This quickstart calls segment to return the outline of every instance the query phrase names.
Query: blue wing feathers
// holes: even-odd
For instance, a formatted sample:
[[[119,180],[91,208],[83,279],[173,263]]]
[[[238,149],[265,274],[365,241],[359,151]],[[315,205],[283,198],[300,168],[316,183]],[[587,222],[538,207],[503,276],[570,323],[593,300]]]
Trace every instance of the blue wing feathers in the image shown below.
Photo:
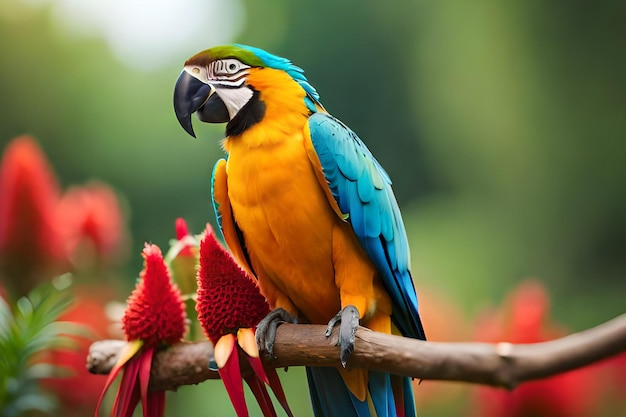
[[[339,143],[338,149],[332,153],[342,174],[348,179],[352,181],[357,181],[362,177],[362,173],[364,169],[362,162],[359,158],[353,143],[345,141]],[[338,139],[334,133],[333,135],[337,139]]]
[[[382,237],[385,241],[389,241],[393,239],[393,231],[392,218],[389,216],[383,216],[381,212],[381,231]]]
[[[406,234],[399,209],[391,187],[391,179],[357,135],[339,121],[326,113],[315,113],[309,119],[309,128],[311,140],[319,159],[330,190],[341,211],[348,214],[348,219],[357,237],[381,274],[385,285],[392,299],[394,308],[392,319],[404,336],[425,339],[418,311],[417,298],[410,272],[410,256]]]
[[[357,182],[358,195],[360,199],[363,203],[368,203],[374,198],[376,189],[374,186],[373,180],[371,175],[361,175]]]
[[[381,235],[382,227],[382,222],[379,208],[375,204],[371,203],[366,203],[363,205],[363,209],[365,221],[365,237],[371,238],[375,238]]]
[[[385,187],[385,183],[391,185],[391,182],[388,177],[386,173],[382,174],[379,170],[380,166],[370,159],[366,159],[368,169],[373,185],[377,190],[381,190]]]

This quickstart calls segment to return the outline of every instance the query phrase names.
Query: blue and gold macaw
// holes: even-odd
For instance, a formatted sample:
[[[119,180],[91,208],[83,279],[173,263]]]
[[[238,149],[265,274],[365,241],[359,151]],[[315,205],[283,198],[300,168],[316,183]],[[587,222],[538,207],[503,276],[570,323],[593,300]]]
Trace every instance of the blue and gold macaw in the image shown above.
[[[411,275],[409,248],[404,226],[388,175],[353,131],[324,110],[316,91],[307,80],[302,70],[288,60],[251,46],[231,45],[206,49],[187,60],[175,87],[174,108],[179,121],[185,130],[195,138],[190,116],[195,112],[200,120],[209,123],[226,123],[226,136],[223,145],[228,157],[217,162],[213,174],[213,202],[225,240],[240,263],[258,279],[260,289],[276,312],[270,319],[293,317],[300,322],[334,325],[340,321],[341,368],[307,368],[307,374],[315,416],[396,416],[415,415],[411,379],[358,369],[345,369],[345,363],[353,347],[355,330],[359,323],[373,330],[421,339],[425,336],[418,312],[417,297]],[[272,349],[273,339],[257,334],[267,351]],[[271,335],[272,325],[263,328]]]

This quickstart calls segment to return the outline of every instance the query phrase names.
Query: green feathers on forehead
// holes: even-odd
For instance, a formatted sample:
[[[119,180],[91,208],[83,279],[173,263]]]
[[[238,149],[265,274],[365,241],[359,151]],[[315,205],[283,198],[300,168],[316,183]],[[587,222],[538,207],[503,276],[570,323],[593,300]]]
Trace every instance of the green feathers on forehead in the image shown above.
[[[198,53],[186,61],[185,65],[191,64],[204,66],[209,64],[214,61],[229,58],[235,58],[247,65],[254,67],[263,67],[267,66],[260,57],[255,54],[252,50],[244,48],[240,45],[226,45],[211,48]]]

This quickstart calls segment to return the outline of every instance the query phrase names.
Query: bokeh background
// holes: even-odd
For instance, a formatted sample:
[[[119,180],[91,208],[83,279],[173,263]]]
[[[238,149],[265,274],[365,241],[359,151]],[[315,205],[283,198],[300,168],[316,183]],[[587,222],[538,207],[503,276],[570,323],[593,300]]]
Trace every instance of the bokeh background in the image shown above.
[[[415,279],[427,332],[437,339],[471,340],[479,313],[500,305],[519,282],[533,277],[550,293],[552,319],[574,332],[600,323],[626,311],[626,59],[624,53],[626,3],[615,1],[587,2],[544,1],[506,2],[405,1],[365,2],[352,0],[307,2],[236,0],[121,1],[69,0],[2,0],[0,6],[0,150],[13,138],[26,133],[36,138],[54,168],[63,187],[96,179],[110,185],[121,199],[130,239],[125,256],[111,284],[124,294],[131,289],[141,268],[140,252],[145,241],[165,246],[174,235],[174,218],[183,216],[196,234],[215,220],[210,200],[210,176],[214,162],[223,155],[219,144],[224,127],[195,123],[198,140],[185,135],[172,110],[172,89],[185,59],[200,50],[222,43],[239,42],[267,49],[303,67],[327,109],[357,132],[391,175],[409,235]],[[168,396],[168,415],[205,415],[204,408],[218,415],[234,415],[221,385],[211,381]],[[445,385],[432,392],[446,401],[424,400],[424,416],[464,415],[471,398],[464,387]],[[282,378],[296,415],[310,415],[303,369],[291,369]],[[429,390],[427,380],[416,389]]]

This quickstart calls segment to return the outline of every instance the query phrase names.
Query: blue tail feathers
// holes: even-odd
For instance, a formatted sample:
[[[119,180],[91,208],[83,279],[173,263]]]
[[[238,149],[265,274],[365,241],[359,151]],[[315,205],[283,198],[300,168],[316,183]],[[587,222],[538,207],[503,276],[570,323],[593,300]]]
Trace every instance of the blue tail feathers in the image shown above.
[[[415,406],[412,388],[411,379],[407,377],[392,376],[386,373],[374,372],[369,372],[369,395],[365,401],[358,400],[350,391],[345,384],[338,370],[330,367],[307,367],[306,369],[311,399],[315,417],[382,417],[415,416]]]

